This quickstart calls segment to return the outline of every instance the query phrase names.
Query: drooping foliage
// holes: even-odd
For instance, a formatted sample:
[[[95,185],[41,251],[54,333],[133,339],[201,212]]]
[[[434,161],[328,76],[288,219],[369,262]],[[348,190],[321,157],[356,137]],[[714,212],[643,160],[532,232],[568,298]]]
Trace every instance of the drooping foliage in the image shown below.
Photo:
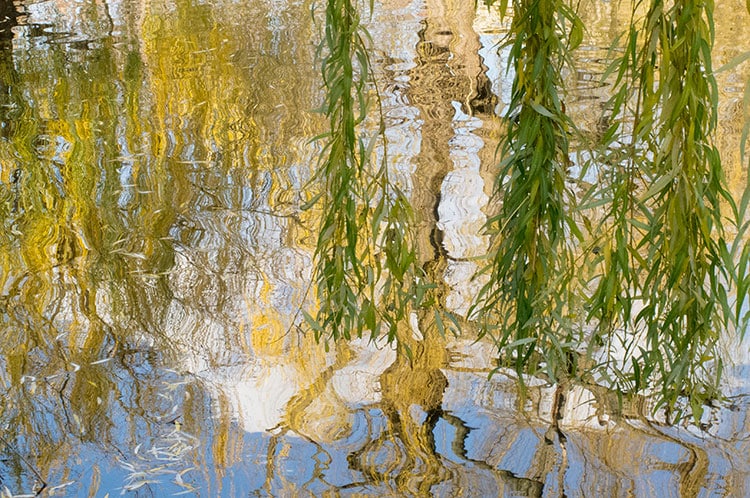
[[[565,108],[565,73],[573,66],[573,53],[583,39],[584,28],[573,6],[564,0],[513,0],[512,21],[505,42],[513,85],[498,157],[493,205],[500,206],[485,225],[491,241],[486,266],[480,271],[487,279],[468,315],[498,346],[500,365],[512,366],[518,374],[543,373],[553,383],[577,378],[602,383],[626,393],[656,392],[656,405],[679,417],[685,400],[697,419],[705,401],[717,397],[722,365],[716,350],[721,331],[743,329],[742,307],[747,297],[749,252],[745,243],[747,195],[737,204],[725,185],[721,159],[714,143],[717,121],[718,93],[712,65],[714,3],[691,0],[633,2],[631,25],[605,78],[611,78],[613,91],[602,122],[607,123],[598,143],[589,144],[588,160],[579,171],[570,160],[571,144],[579,135]],[[318,242],[316,280],[321,307],[316,318],[307,316],[318,336],[336,339],[367,330],[376,338],[385,322],[389,340],[397,339],[396,330],[412,309],[430,304],[407,230],[412,216],[406,197],[389,183],[386,154],[376,167],[372,164],[374,140],[364,125],[374,81],[359,20],[360,7],[350,0],[328,0],[323,65],[327,97],[324,110],[331,122],[317,179],[326,186],[321,193],[323,218]],[[598,180],[585,193],[572,189],[578,179],[593,174]],[[498,9],[505,13],[510,5],[503,0]]]
[[[384,331],[389,341],[396,340],[399,327],[412,309],[424,305],[428,288],[422,271],[416,264],[414,244],[408,227],[413,217],[412,210],[404,194],[390,179],[382,119],[367,120],[369,110],[380,107],[369,95],[377,95],[368,55],[367,41],[369,36],[360,21],[360,8],[350,0],[331,0],[326,4],[324,40],[322,44],[322,72],[326,93],[323,111],[329,119],[329,132],[319,138],[324,144],[315,178],[323,189],[308,202],[309,207],[321,200],[322,215],[317,242],[314,276],[319,304],[316,317],[306,316],[318,339],[349,339],[368,330],[374,339]],[[380,160],[375,159],[376,146],[380,152]]]
[[[519,373],[535,371],[540,361],[545,361],[547,374],[554,380],[559,371],[568,372],[574,367],[570,349],[576,342],[575,329],[567,318],[570,278],[568,271],[573,255],[573,242],[582,235],[571,215],[576,200],[566,185],[569,166],[569,135],[571,126],[561,95],[563,66],[569,62],[570,51],[582,40],[582,22],[564,1],[558,0],[515,0],[512,5],[512,22],[506,44],[510,48],[508,65],[514,74],[511,100],[506,112],[507,130],[500,151],[500,160],[494,194],[500,200],[501,210],[488,220],[487,227],[492,237],[490,263],[484,270],[491,277],[480,292],[473,312],[484,332],[489,332],[496,341],[504,363],[511,363]],[[501,13],[508,8],[501,4]]]
[[[605,137],[599,168],[608,178],[604,190],[596,190],[596,196],[607,201],[608,210],[599,230],[602,249],[589,318],[597,321],[601,341],[616,342],[626,353],[623,368],[610,368],[618,377],[614,384],[625,391],[657,390],[658,405],[674,411],[681,396],[690,401],[693,415],[699,419],[704,401],[717,396],[722,366],[717,349],[720,332],[741,326],[740,306],[745,297],[746,276],[737,270],[747,261],[741,232],[730,245],[725,223],[740,229],[745,215],[745,202],[737,207],[725,184],[721,160],[714,143],[717,121],[718,91],[712,67],[713,25],[713,2],[678,1],[673,3],[652,0],[645,18],[634,20],[625,40],[625,52],[611,67],[616,74],[615,93],[610,102],[613,122]],[[614,334],[619,329],[627,333]]]

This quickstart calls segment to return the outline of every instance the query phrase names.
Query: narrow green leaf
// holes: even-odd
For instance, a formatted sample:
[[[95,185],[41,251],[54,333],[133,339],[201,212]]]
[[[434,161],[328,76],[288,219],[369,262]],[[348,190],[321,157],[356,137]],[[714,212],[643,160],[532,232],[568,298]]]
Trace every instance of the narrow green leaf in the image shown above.
[[[553,119],[556,119],[556,116],[546,108],[540,104],[532,101],[530,103],[531,106],[535,111],[543,116]]]

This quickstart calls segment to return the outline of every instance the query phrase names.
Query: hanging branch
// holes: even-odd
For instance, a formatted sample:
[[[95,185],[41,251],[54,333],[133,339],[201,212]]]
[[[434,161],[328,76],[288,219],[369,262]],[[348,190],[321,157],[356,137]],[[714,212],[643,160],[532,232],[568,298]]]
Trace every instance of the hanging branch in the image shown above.
[[[317,285],[319,308],[315,317],[304,313],[318,339],[350,339],[352,335],[361,336],[363,331],[369,331],[372,339],[378,338],[384,328],[389,341],[397,340],[398,325],[405,321],[411,309],[424,305],[427,288],[422,270],[416,266],[415,247],[409,228],[414,217],[404,193],[390,180],[382,115],[378,113],[378,127],[374,135],[366,131],[365,122],[372,104],[368,95],[377,92],[366,45],[369,36],[361,24],[358,7],[350,0],[328,0],[325,19],[325,38],[322,44],[322,74],[326,92],[323,111],[329,119],[329,132],[319,137],[325,145],[313,180],[323,185],[323,190],[308,203],[308,207],[320,201],[322,214],[315,256],[314,280]],[[380,162],[374,163],[374,149],[379,140],[383,151]]]
[[[580,232],[571,214],[575,199],[565,184],[569,162],[569,131],[572,126],[560,97],[562,85],[561,67],[570,62],[570,52],[581,43],[583,26],[577,16],[562,0],[514,0],[513,19],[505,46],[510,46],[509,66],[514,73],[511,101],[507,111],[507,132],[501,146],[501,157],[494,196],[501,206],[500,211],[486,222],[491,238],[491,263],[481,271],[489,275],[489,281],[481,290],[471,313],[479,320],[482,331],[493,336],[501,352],[503,363],[513,365],[518,373],[533,373],[543,361],[546,372],[552,381],[575,370],[573,357],[570,353],[575,345],[574,328],[567,317],[571,278],[569,268],[572,257],[572,237],[580,237]],[[507,5],[500,5],[502,13]]]
[[[608,190],[613,202],[607,217],[613,229],[599,262],[602,268],[598,286],[592,298],[591,318],[598,320],[600,331],[624,327],[625,364],[618,372],[617,388],[634,393],[658,384],[657,408],[664,406],[669,414],[678,408],[678,402],[684,395],[696,419],[700,418],[704,402],[719,396],[718,386],[722,366],[717,347],[720,331],[735,328],[740,317],[730,305],[728,289],[737,289],[738,277],[735,251],[730,249],[724,230],[724,205],[733,212],[735,221],[742,217],[725,185],[721,159],[712,139],[716,130],[718,93],[711,60],[714,33],[713,2],[679,0],[668,4],[660,0],[652,0],[646,17],[628,32],[625,55],[613,66],[618,73],[612,107],[616,121],[606,136],[610,147],[620,134],[628,134],[625,124],[630,123],[631,143],[622,150],[621,161],[606,161],[614,171]]]

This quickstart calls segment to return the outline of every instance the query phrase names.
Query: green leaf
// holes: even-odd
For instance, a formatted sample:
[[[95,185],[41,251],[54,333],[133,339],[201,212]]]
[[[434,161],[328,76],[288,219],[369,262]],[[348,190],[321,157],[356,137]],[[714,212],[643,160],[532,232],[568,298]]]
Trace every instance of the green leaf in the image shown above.
[[[583,24],[581,20],[576,16],[573,21],[569,42],[570,46],[570,50],[574,50],[580,46],[582,42],[583,38]]]
[[[505,346],[506,349],[513,349],[517,347],[536,342],[538,338],[534,337],[527,337],[525,338],[519,339],[510,343],[506,345]]]
[[[663,191],[665,187],[673,182],[675,178],[675,172],[671,172],[661,176],[654,182],[651,185],[646,192],[642,197],[642,201],[648,200],[650,198]]]
[[[556,116],[542,105],[532,101],[531,100],[530,104],[533,109],[538,113],[544,116],[552,119],[556,119]]]
[[[715,71],[717,73],[723,73],[724,71],[728,71],[738,66],[750,58],[750,51],[748,51],[734,57],[728,62]]]
[[[440,333],[441,337],[445,337],[445,327],[442,319],[440,310],[435,309],[437,310],[434,311],[435,321],[436,325],[439,333]]]
[[[320,199],[322,197],[323,193],[321,192],[314,196],[309,200],[299,207],[303,211],[304,211],[308,210],[314,206]]]

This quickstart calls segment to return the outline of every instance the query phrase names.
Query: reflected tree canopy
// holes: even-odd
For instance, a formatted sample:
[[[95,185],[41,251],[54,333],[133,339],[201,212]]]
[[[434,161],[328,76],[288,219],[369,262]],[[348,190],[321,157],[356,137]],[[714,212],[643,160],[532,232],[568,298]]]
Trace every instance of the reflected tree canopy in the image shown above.
[[[659,492],[747,494],[748,347],[737,338],[745,281],[744,190],[747,158],[740,155],[748,64],[710,72],[750,49],[740,4],[638,7],[636,19],[652,19],[655,53],[644,49],[643,30],[629,34],[631,8],[591,0],[574,12],[564,2],[548,1],[541,20],[525,15],[539,6],[532,2],[476,7],[461,1],[351,3],[276,2],[110,1],[5,2],[0,15],[0,495],[161,495],[184,492],[200,496],[353,494],[509,496],[628,494],[659,496]],[[696,421],[667,426],[691,401]],[[716,9],[704,12],[693,25],[681,15],[688,9]],[[646,55],[657,59],[660,73],[643,72]],[[718,358],[725,364],[722,382],[715,386]],[[521,21],[547,26],[548,38]],[[632,92],[658,80],[652,94]],[[658,351],[665,360],[648,373]],[[679,51],[697,43],[698,55]],[[547,201],[529,210],[543,192]]]

